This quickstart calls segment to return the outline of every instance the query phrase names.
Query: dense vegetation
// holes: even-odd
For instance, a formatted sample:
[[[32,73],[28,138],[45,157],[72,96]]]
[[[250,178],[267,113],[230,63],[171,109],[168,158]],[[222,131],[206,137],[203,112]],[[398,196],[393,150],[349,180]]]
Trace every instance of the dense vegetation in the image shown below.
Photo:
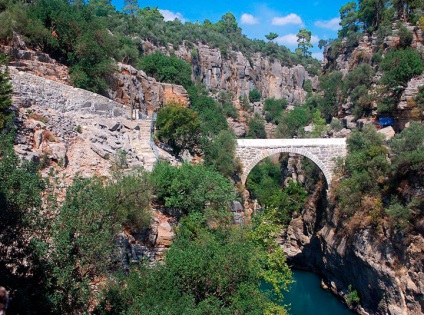
[[[251,40],[243,36],[234,16],[227,12],[218,23],[211,23],[208,19],[201,23],[182,22],[178,20],[165,22],[163,17],[157,8],[139,8],[137,2],[132,2],[130,10],[117,11],[111,4],[111,0],[101,1],[78,1],[56,0],[26,1],[1,0],[0,5],[0,41],[9,42],[15,32],[23,36],[29,46],[46,52],[61,62],[70,66],[71,79],[76,86],[98,92],[103,92],[107,87],[106,77],[113,72],[116,62],[122,62],[148,69],[154,62],[160,62],[156,55],[144,57],[142,41],[148,41],[166,48],[171,52],[180,45],[186,45],[188,49],[193,49],[192,56],[195,61],[197,54],[192,43],[201,43],[219,48],[224,56],[230,53],[230,50],[241,51],[249,57],[252,53],[260,52],[265,56],[280,60],[285,66],[302,63],[313,72],[317,72],[319,64],[316,60],[293,53],[288,49],[275,43],[261,40]],[[181,85],[189,82],[179,79],[189,70],[175,57],[173,66],[160,67],[160,72],[147,71],[160,80],[167,80],[171,77]]]
[[[202,166],[183,165],[180,169],[161,163],[149,177],[145,172],[128,176],[117,176],[113,182],[105,182],[95,178],[87,180],[78,179],[68,188],[65,202],[61,207],[52,201],[45,208],[41,204],[41,194],[44,190],[45,184],[40,178],[35,167],[29,163],[20,164],[10,144],[11,137],[3,135],[0,166],[2,214],[2,234],[2,271],[0,278],[1,284],[13,289],[14,301],[11,305],[11,312],[51,313],[56,314],[86,312],[92,303],[97,300],[96,313],[103,314],[176,314],[236,314],[260,314],[268,312],[274,314],[285,314],[285,309],[273,302],[290,283],[290,272],[280,248],[264,242],[261,235],[252,233],[251,226],[237,227],[231,224],[228,210],[229,202],[235,198],[231,184],[219,174]],[[176,239],[166,256],[164,264],[150,267],[143,261],[124,277],[119,256],[114,256],[113,236],[125,226],[130,229],[142,228],[149,224],[150,217],[149,206],[151,184],[160,203],[171,210],[177,218],[181,218]],[[104,290],[94,298],[91,285],[99,278],[108,279]],[[272,292],[262,291],[261,286],[264,281],[270,284]],[[56,214],[47,218],[40,212],[52,211]],[[13,243],[16,252],[7,251]],[[24,240],[31,236],[31,244]]]
[[[411,47],[413,36],[410,26],[424,27],[422,14],[424,7],[423,1],[409,1],[389,0],[379,1],[369,0],[358,2],[350,2],[340,9],[341,27],[339,38],[323,43],[327,45],[326,51],[329,62],[327,66],[325,77],[332,81],[330,85],[321,80],[321,88],[324,92],[323,103],[335,107],[329,111],[322,110],[328,120],[337,113],[336,103],[352,103],[348,113],[353,113],[358,118],[371,115],[376,102],[378,114],[396,116],[396,107],[409,80],[423,73],[424,62],[419,51]],[[334,70],[336,58],[344,52],[351,51],[359,44],[359,40],[364,34],[376,36],[377,40],[373,48],[374,55],[371,57],[360,53],[355,56],[356,60],[354,67],[342,81],[340,73]],[[388,36],[398,36],[399,40],[394,47],[387,47],[383,40]],[[376,71],[382,71],[382,76],[380,80],[376,75]]]
[[[393,231],[399,230],[410,231],[421,228],[418,223],[423,217],[424,201],[415,191],[424,185],[423,179],[424,161],[424,125],[420,123],[411,123],[411,125],[393,138],[387,146],[382,137],[372,126],[365,128],[363,132],[356,132],[348,140],[349,154],[344,165],[340,171],[345,177],[337,187],[335,197],[338,202],[338,208],[342,216],[347,218],[351,228],[355,229],[369,225],[377,229],[387,226],[391,227]],[[390,155],[390,161],[386,156]]]

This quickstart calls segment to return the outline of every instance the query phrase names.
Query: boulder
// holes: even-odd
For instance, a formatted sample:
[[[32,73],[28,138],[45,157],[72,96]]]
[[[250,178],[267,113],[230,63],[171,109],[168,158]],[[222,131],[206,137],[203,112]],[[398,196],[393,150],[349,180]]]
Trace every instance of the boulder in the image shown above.
[[[384,135],[386,140],[391,140],[395,135],[396,134],[392,126],[388,126],[388,127],[383,128],[377,132]]]

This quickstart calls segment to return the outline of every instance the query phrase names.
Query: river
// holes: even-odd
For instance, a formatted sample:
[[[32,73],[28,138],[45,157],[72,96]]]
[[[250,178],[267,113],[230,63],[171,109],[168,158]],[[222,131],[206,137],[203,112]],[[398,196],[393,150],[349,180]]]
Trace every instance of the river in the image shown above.
[[[347,308],[339,299],[329,292],[321,288],[319,277],[312,273],[303,271],[293,270],[293,277],[296,282],[292,284],[290,292],[285,292],[284,304],[290,304],[290,314],[293,315],[353,315],[354,313]]]

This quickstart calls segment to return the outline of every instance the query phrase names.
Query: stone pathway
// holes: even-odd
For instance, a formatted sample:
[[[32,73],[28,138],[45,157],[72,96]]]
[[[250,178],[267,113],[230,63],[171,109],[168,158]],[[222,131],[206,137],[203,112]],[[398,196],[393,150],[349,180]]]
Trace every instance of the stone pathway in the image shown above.
[[[131,145],[133,149],[135,154],[138,158],[143,164],[144,169],[148,171],[152,171],[154,166],[156,163],[156,158],[155,154],[150,145],[150,136],[151,120],[138,120],[137,123],[139,129],[138,133],[134,133],[130,140],[131,141]]]

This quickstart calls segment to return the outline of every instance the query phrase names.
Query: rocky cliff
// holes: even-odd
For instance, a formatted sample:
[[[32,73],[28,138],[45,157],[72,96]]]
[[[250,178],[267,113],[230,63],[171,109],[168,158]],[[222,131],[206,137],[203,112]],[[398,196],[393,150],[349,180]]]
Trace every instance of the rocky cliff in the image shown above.
[[[354,303],[350,306],[361,314],[415,315],[424,313],[424,271],[423,261],[424,239],[421,234],[391,236],[390,231],[382,229],[373,228],[364,221],[359,229],[352,233],[348,226],[342,224],[343,218],[338,217],[334,208],[328,205],[326,193],[321,182],[310,197],[303,211],[293,219],[287,229],[283,230],[280,241],[290,263],[297,268],[313,271],[322,276],[324,286],[345,300],[349,298],[349,286],[359,293],[360,305]]]
[[[283,66],[279,60],[272,60],[257,53],[249,57],[240,52],[232,51],[225,55],[217,48],[212,48],[206,45],[200,44],[193,44],[190,50],[185,45],[181,45],[176,49],[171,50],[178,57],[185,60],[191,64],[193,69],[193,80],[202,82],[210,91],[214,91],[231,93],[237,99],[244,95],[248,95],[249,91],[256,88],[262,93],[263,98],[270,98],[285,99],[291,104],[302,104],[305,100],[307,92],[302,88],[306,80],[311,80],[312,86],[317,89],[318,83],[317,77],[309,74],[302,65],[295,65],[291,67]],[[148,42],[143,42],[143,48],[146,53],[151,53],[156,50],[160,50],[167,55],[172,48],[158,47]]]
[[[330,45],[325,48],[324,55],[323,68],[324,72],[331,71],[341,71],[345,75],[362,63],[371,64],[376,71],[376,74],[373,80],[374,83],[370,90],[370,94],[378,94],[379,87],[378,82],[382,75],[382,73],[374,59],[379,55],[383,56],[391,49],[398,47],[401,40],[399,33],[399,23],[393,23],[391,27],[390,35],[384,36],[379,36],[375,33],[371,34],[364,33],[355,43],[349,42],[346,38],[336,45]],[[416,105],[414,99],[418,91],[419,87],[424,85],[424,77],[420,76],[411,80],[403,91],[397,106],[395,129],[402,130],[407,122],[413,120],[422,120],[424,117],[424,110]],[[416,50],[422,54],[424,50],[424,36],[423,31],[420,27],[412,25],[408,23],[403,23],[403,25],[412,36],[410,47]],[[377,102],[374,102],[373,111],[374,117],[377,113]],[[343,109],[349,109],[350,103],[345,104],[340,104]]]

